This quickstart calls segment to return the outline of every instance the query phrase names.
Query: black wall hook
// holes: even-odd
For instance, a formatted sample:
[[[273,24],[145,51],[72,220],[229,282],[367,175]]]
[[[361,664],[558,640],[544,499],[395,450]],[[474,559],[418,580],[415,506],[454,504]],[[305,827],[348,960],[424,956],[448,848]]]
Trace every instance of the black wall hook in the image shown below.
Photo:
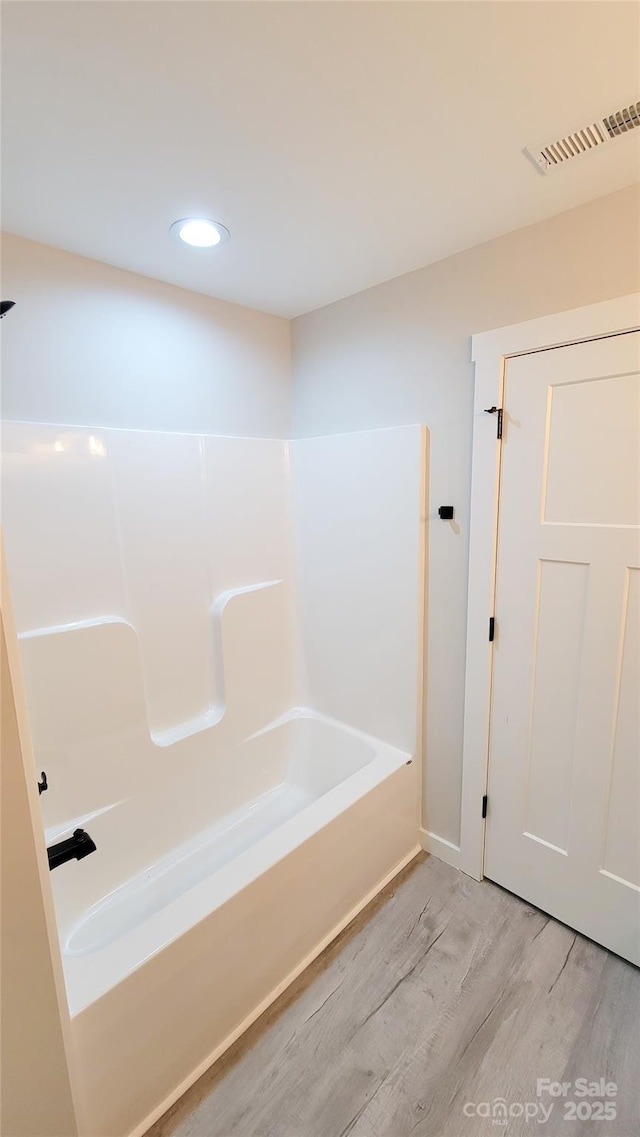
[[[48,782],[46,772],[42,770],[41,775],[41,779],[38,783],[38,790],[39,796],[48,789]]]

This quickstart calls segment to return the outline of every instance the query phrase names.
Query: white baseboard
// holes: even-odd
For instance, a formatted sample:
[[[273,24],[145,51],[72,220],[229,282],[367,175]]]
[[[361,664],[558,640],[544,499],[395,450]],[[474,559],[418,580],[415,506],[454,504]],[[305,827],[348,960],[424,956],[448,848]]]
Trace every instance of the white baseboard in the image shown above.
[[[143,1137],[150,1127],[169,1109],[260,1016],[293,982],[376,896],[388,884],[412,861],[421,850],[421,845],[417,845],[386,874],[316,946],[287,976],[227,1037],[212,1053],[191,1072],[146,1118],[130,1132],[129,1137]]]
[[[421,845],[424,851],[449,864],[457,869],[462,869],[461,860],[461,852],[460,847],[424,829],[420,829],[419,834]]]

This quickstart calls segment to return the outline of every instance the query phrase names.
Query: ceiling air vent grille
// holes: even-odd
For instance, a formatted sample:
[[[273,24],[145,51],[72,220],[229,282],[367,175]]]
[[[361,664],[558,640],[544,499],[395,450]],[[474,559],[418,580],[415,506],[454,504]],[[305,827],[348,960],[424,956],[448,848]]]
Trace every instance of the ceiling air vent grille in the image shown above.
[[[532,161],[541,174],[545,174],[627,133],[640,126],[640,101],[614,112],[602,116],[585,125],[558,138],[542,142],[525,148],[525,153]]]
[[[606,129],[610,137],[615,137],[620,135],[640,126],[640,102],[639,102],[605,117],[603,121]]]

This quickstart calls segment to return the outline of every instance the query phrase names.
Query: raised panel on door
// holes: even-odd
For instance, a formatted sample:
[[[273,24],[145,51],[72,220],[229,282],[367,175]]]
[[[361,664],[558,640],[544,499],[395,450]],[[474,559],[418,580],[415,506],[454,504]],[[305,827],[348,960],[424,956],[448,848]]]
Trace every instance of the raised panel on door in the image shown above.
[[[485,874],[625,957],[640,963],[640,674],[640,333],[634,332],[510,359],[506,367],[495,612],[497,631],[494,647]]]
[[[601,871],[635,888],[640,889],[640,826],[638,817],[640,798],[640,762],[639,758],[640,718],[640,648],[638,630],[640,626],[640,569],[628,567],[620,642],[620,664],[617,682],[610,762],[610,778],[604,835],[604,845]]]

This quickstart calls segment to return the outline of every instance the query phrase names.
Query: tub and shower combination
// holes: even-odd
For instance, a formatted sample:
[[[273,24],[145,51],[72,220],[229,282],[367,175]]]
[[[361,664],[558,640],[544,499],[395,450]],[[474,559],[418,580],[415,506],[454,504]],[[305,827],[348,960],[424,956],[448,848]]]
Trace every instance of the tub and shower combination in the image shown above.
[[[51,879],[71,1021],[72,1073],[83,1135],[113,1137],[141,1134],[244,1029],[418,850],[426,430],[413,426],[291,442],[5,422],[3,429],[4,532],[35,756],[49,783],[40,800],[48,846],[83,827],[96,844],[94,854],[54,869]]]

